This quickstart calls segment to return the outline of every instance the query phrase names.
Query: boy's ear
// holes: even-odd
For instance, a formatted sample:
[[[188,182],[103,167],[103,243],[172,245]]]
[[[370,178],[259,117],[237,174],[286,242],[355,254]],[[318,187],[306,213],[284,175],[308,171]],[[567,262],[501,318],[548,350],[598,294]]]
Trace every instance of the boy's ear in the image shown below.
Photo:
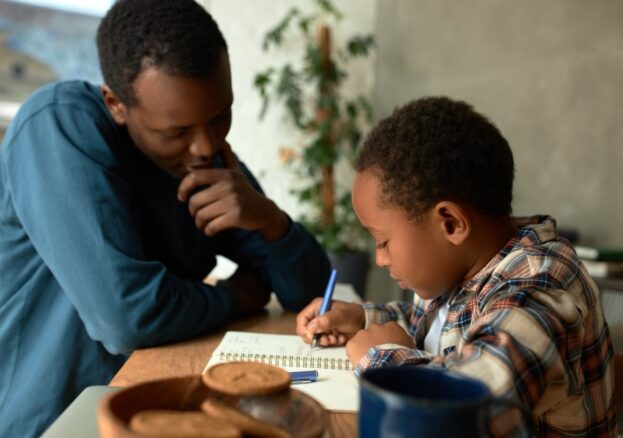
[[[126,106],[119,100],[111,89],[105,84],[101,85],[101,90],[104,100],[104,102],[111,115],[116,123],[120,125],[126,125],[127,111]]]
[[[448,201],[441,201],[433,207],[433,214],[440,228],[442,233],[449,242],[456,246],[463,244],[469,236],[471,232],[471,219],[466,209],[456,203]]]

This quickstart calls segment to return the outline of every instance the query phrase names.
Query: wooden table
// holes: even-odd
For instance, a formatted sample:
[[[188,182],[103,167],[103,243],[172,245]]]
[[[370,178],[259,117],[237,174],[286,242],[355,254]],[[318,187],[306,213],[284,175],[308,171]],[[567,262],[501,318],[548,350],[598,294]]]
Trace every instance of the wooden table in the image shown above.
[[[174,344],[138,350],[133,353],[128,360],[111,381],[110,385],[123,387],[150,380],[196,374],[200,374],[226,331],[231,330],[283,334],[294,334],[296,314],[282,310],[275,301],[271,301],[264,312],[253,317],[232,322],[223,329],[193,340]],[[329,431],[331,437],[357,437],[357,415],[352,413],[337,413],[329,412]]]

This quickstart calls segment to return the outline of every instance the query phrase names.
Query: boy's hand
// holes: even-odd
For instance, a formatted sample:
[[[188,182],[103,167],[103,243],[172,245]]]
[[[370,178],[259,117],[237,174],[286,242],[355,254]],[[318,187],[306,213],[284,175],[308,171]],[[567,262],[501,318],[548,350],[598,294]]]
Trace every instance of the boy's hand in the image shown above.
[[[358,331],[364,327],[365,323],[365,314],[361,305],[337,300],[332,301],[330,310],[323,315],[318,316],[322,302],[322,298],[315,298],[312,302],[299,313],[296,320],[296,333],[303,338],[304,342],[311,343],[315,333],[322,334],[318,340],[318,345],[325,347],[335,345],[343,345]]]
[[[211,168],[193,168],[182,180],[178,189],[178,199],[182,202],[188,201],[188,207],[198,229],[202,230],[206,235],[211,236],[225,229],[232,228],[237,228],[260,231],[266,240],[278,240],[285,235],[289,227],[289,221],[286,215],[279,209],[275,203],[253,188],[241,169],[232,152],[229,144],[226,141],[222,151],[222,156],[227,168],[223,169]],[[198,188],[197,192],[191,193]]]
[[[352,364],[357,364],[370,348],[384,344],[395,344],[411,348],[417,347],[410,336],[395,320],[381,325],[379,324],[372,324],[365,330],[358,331],[346,345],[346,352]]]

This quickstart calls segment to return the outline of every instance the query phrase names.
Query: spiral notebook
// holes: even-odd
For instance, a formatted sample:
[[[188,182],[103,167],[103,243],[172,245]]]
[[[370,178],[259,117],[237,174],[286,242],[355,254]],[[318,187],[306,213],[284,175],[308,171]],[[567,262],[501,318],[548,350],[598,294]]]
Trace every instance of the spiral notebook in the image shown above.
[[[318,380],[312,383],[300,384],[295,385],[295,389],[299,390],[313,397],[331,411],[350,412],[357,412],[359,404],[358,384],[344,347],[310,349],[310,345],[305,343],[299,336],[244,332],[228,331],[214,352],[205,369],[217,363],[232,361],[254,361],[268,363],[281,367],[289,371],[305,369],[316,369],[319,374]]]

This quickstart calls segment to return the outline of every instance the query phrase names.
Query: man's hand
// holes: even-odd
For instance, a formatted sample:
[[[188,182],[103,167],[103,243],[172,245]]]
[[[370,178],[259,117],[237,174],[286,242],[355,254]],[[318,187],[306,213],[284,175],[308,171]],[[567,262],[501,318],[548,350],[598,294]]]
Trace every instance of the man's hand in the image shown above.
[[[223,284],[230,288],[232,294],[233,294],[236,305],[235,316],[246,316],[262,310],[269,301],[271,291],[269,286],[264,282],[260,278],[256,273],[247,270],[239,269],[229,278],[216,284]]]
[[[296,323],[296,333],[303,338],[304,342],[311,343],[314,333],[322,334],[318,340],[318,345],[325,347],[333,345],[342,345],[355,334],[359,330],[363,328],[365,324],[365,316],[364,311],[361,305],[337,300],[332,301],[331,308],[325,315],[318,316],[322,302],[322,298],[316,298],[297,315]]]
[[[203,168],[192,169],[181,182],[178,189],[178,199],[183,202],[188,201],[188,207],[198,229],[202,230],[206,235],[211,236],[223,230],[230,228],[237,228],[260,231],[266,240],[278,240],[286,234],[289,226],[289,219],[278,207],[275,203],[253,188],[241,169],[232,152],[229,144],[225,142],[222,154],[227,169]],[[198,188],[197,192],[191,193]]]
[[[395,344],[411,348],[415,348],[415,344],[409,334],[396,322],[392,321],[384,324],[372,324],[365,330],[358,331],[346,345],[346,352],[352,364],[357,364],[370,348],[384,344]]]

